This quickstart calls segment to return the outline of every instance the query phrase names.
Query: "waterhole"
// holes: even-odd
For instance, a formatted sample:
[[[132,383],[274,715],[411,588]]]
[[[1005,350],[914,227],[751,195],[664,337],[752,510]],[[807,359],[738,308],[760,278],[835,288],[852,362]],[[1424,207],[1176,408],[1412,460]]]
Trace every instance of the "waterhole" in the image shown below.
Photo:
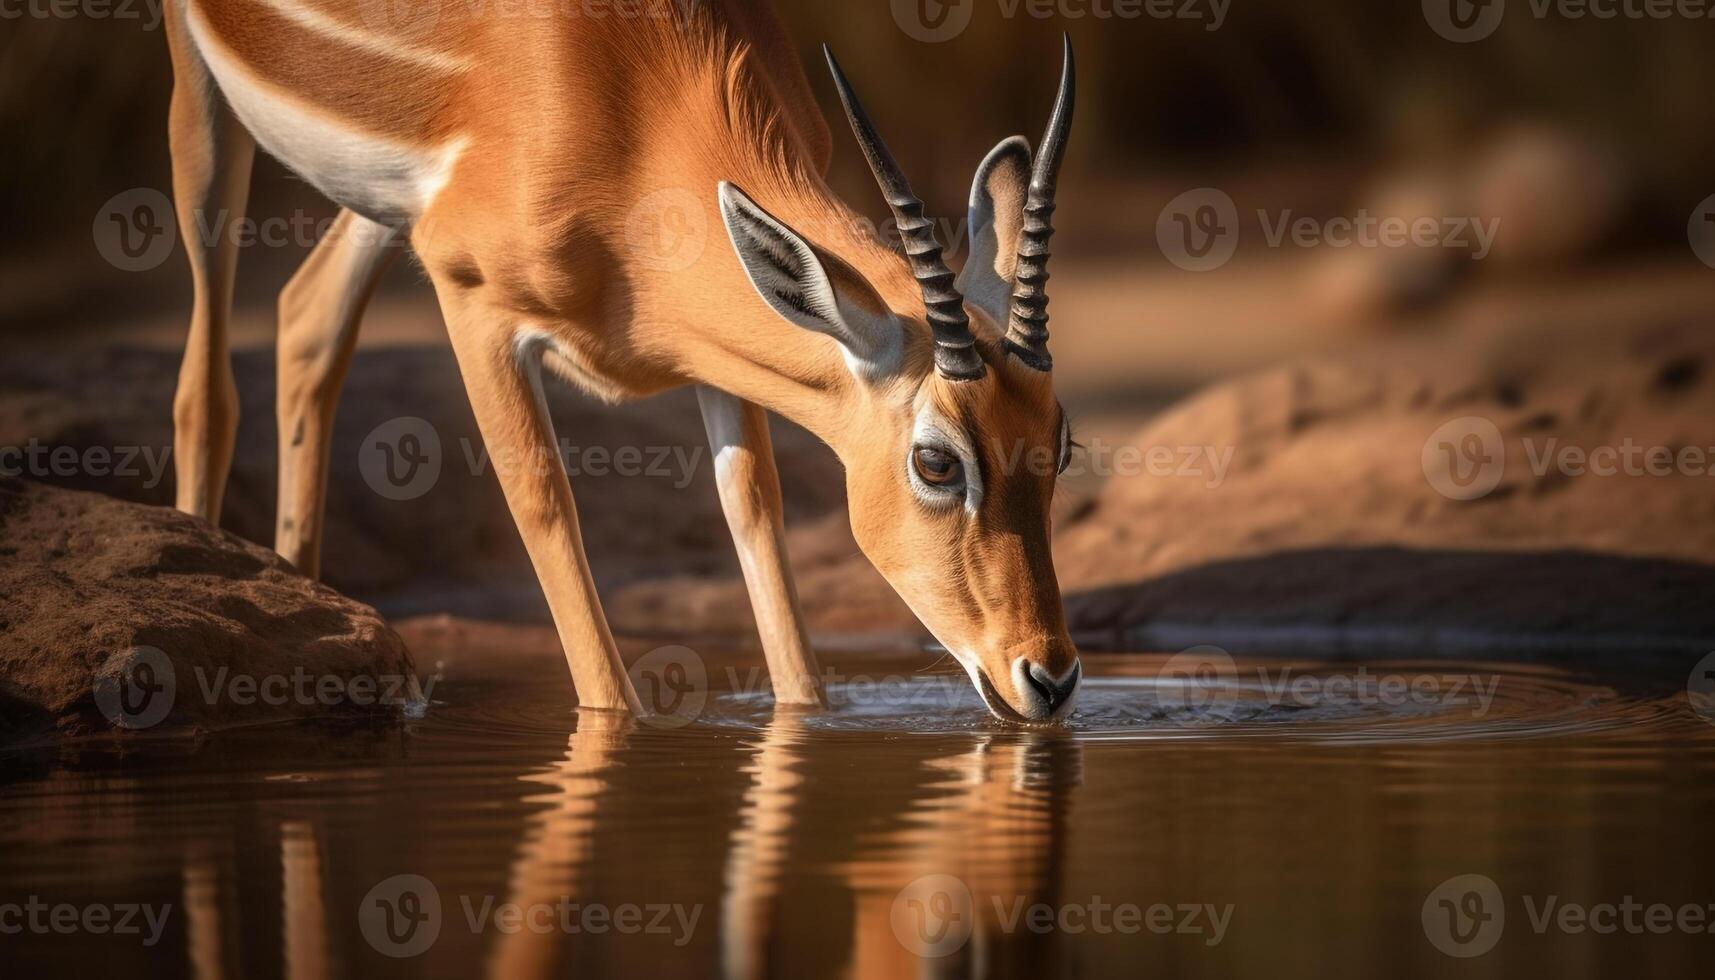
[[[1708,827],[1715,799],[1715,725],[1672,673],[1519,664],[1087,654],[1087,681],[1065,725],[1025,729],[992,721],[963,673],[925,653],[827,654],[828,709],[776,709],[754,654],[630,643],[654,722],[576,712],[552,635],[540,630],[448,630],[411,637],[421,669],[435,681],[421,717],[386,723],[266,725],[205,734],[50,745],[0,754],[0,906],[16,906],[26,927],[0,937],[15,976],[103,974],[212,977],[919,976],[927,975],[1438,976],[1455,967],[1499,977],[1599,972],[1610,961],[1647,976],[1687,976],[1706,963],[1715,935],[1691,931],[1603,935],[1534,926],[1541,903],[1715,903]],[[1492,885],[1505,914],[1504,931],[1482,958],[1454,957],[1436,917]],[[112,928],[128,908],[135,933]],[[99,932],[87,909],[110,909]]]

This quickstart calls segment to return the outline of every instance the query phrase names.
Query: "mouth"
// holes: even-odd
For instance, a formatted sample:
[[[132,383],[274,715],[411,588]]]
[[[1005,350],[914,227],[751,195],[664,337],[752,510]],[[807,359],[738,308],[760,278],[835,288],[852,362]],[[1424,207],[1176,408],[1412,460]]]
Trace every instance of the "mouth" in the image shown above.
[[[985,673],[978,670],[971,672],[980,697],[991,714],[997,719],[1010,724],[1032,727],[1041,727],[1063,721],[1064,711],[1058,711],[1044,718],[1027,718],[1000,696]]]

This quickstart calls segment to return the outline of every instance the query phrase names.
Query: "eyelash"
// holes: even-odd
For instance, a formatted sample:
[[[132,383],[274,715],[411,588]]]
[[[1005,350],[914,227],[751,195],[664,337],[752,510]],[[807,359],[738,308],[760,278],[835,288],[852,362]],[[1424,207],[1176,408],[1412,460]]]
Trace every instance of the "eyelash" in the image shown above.
[[[1074,452],[1083,450],[1087,447],[1077,441],[1074,428],[1074,418],[1062,408],[1064,423],[1064,431],[1066,440],[1065,465],[1056,474],[1057,481],[1070,466]]]

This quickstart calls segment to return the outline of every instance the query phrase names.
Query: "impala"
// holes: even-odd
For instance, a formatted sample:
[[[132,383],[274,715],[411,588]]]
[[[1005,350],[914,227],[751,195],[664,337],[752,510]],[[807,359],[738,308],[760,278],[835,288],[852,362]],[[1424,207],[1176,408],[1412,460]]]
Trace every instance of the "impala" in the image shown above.
[[[845,465],[853,535],[866,555],[970,676],[993,714],[1008,720],[1045,721],[1066,713],[1080,676],[1051,560],[1049,511],[1057,469],[1016,460],[1067,461],[1071,435],[1051,382],[1045,286],[1056,182],[1073,108],[1070,42],[1046,135],[1035,158],[1020,136],[1001,142],[979,166],[970,197],[971,256],[955,281],[929,218],[830,53],[829,66],[854,133],[897,221],[905,255],[885,246],[823,183],[832,143],[806,78],[773,14],[751,2],[665,3],[647,16],[535,16],[451,0],[407,31],[385,30],[369,0],[168,0],[168,35],[176,77],[169,122],[177,214],[190,249],[195,301],[174,406],[178,509],[217,521],[234,443],[238,406],[226,337],[237,257],[231,236],[191,234],[203,216],[240,220],[258,144],[343,208],[334,226],[280,295],[278,342],[279,503],[275,548],[307,575],[317,575],[332,419],[363,307],[398,238],[408,241],[433,285],[478,426],[550,607],[582,706],[642,711],[597,599],[565,470],[529,462],[554,457],[555,435],[542,398],[542,369],[612,403],[694,384],[713,452],[720,499],[741,563],[778,701],[819,704],[819,679],[786,558],[780,493],[766,413],[793,419],[829,444]],[[683,268],[666,269],[627,248],[627,221],[660,193],[683,195],[724,238]]]

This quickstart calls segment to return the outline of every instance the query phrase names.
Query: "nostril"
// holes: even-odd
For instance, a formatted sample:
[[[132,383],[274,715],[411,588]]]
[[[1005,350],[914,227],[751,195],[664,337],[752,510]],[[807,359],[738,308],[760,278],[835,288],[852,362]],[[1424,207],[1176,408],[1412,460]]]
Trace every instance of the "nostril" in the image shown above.
[[[1035,692],[1047,702],[1051,711],[1056,710],[1070,698],[1077,688],[1081,674],[1081,662],[1074,661],[1073,665],[1057,679],[1043,665],[1031,663],[1025,673],[1026,679]]]
[[[1051,711],[1057,704],[1059,699],[1057,687],[1050,682],[1045,681],[1038,673],[1042,668],[1033,666],[1025,672],[1025,678],[1035,694],[1048,704]]]

